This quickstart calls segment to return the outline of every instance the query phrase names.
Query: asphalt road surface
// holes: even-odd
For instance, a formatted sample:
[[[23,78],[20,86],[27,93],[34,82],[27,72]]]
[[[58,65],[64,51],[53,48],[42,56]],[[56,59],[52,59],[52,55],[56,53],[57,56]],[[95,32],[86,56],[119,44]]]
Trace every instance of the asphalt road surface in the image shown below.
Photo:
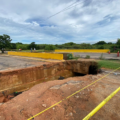
[[[0,55],[0,71],[6,70],[10,70],[23,68],[35,66],[42,65],[47,63],[49,62],[46,62],[38,60],[27,59],[19,57],[15,57],[6,55]]]
[[[76,56],[80,56],[81,58],[85,58],[86,56],[87,55],[91,56],[89,57],[95,59],[99,59],[102,54],[102,53],[73,53],[75,57]],[[117,57],[117,53],[113,53],[109,54],[107,53],[103,53],[103,57],[105,59],[116,59],[120,60],[120,57]]]

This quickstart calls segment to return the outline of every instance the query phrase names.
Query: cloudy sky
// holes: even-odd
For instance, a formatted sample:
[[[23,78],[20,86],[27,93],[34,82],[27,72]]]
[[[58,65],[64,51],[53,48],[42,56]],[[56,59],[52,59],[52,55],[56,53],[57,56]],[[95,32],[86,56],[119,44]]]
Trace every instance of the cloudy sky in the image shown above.
[[[41,44],[45,43],[50,44],[59,44],[68,42],[83,43],[94,43],[98,41],[103,40],[107,42],[116,42],[116,38],[120,38],[120,0],[0,0],[0,35],[5,34],[7,34],[11,36],[12,40],[12,42],[19,42],[28,43],[35,42]]]

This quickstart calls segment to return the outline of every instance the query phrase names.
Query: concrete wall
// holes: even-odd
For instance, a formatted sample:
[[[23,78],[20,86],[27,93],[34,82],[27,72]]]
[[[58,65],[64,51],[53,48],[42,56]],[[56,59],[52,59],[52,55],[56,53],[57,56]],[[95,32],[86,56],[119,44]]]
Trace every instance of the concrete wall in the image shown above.
[[[55,52],[84,52],[97,53],[106,53],[111,50],[107,49],[66,49],[68,50],[62,49],[64,50],[60,49],[62,50],[55,50]]]
[[[92,65],[96,65],[96,62],[90,61],[67,61],[65,62],[53,63],[36,67],[27,68],[16,70],[5,72],[0,72],[0,92],[4,92],[5,95],[12,93],[16,91],[23,91],[30,88],[36,84],[43,82],[44,82],[57,79],[61,76],[65,77],[65,78],[69,77],[74,76],[74,72],[82,73],[84,74],[88,74],[89,72],[89,67]]]
[[[51,53],[36,53],[22,52],[8,52],[8,55],[12,55],[21,56],[34,57],[43,58],[48,59],[52,59],[63,60],[63,54]]]

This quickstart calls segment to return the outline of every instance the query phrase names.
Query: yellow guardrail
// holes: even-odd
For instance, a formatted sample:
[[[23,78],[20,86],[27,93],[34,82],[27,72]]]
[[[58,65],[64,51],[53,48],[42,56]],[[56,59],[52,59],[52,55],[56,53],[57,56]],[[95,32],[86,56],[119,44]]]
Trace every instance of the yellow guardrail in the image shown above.
[[[118,68],[114,70],[102,77],[88,85],[81,89],[72,94],[58,102],[52,105],[44,110],[33,116],[27,119],[28,120],[30,120],[34,118],[48,110],[61,103],[71,97],[83,90],[94,84],[98,81],[104,78],[115,71],[119,69],[120,69],[120,67],[118,67]]]
[[[88,52],[93,53],[106,53],[110,51],[109,49],[62,49],[64,50],[60,49],[62,50],[55,50],[55,52],[87,52],[90,53]]]
[[[12,55],[21,56],[31,57],[35,57],[47,59],[52,59],[63,60],[63,54],[51,53],[36,53],[22,52],[8,52],[8,55]]]
[[[119,90],[120,92],[120,87],[117,89],[105,99],[93,110],[82,120],[87,120],[91,118],[95,113],[107,103]]]

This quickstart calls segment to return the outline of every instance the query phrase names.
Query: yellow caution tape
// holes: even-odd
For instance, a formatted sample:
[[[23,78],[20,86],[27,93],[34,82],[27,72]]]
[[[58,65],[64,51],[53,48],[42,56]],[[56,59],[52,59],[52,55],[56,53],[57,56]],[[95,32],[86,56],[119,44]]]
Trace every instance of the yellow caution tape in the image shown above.
[[[93,110],[82,120],[88,120],[90,118],[101,108],[115,95],[120,89],[120,87],[117,89],[105,99]]]
[[[104,78],[115,71],[119,69],[120,69],[120,67],[112,71],[106,75],[102,77],[88,85],[81,89],[72,94],[64,99],[63,99],[55,104],[51,106],[40,112],[32,117],[31,117],[28,119],[26,120],[30,120],[43,113],[53,107],[59,104],[65,100],[69,98],[83,90],[92,85],[98,81]]]

